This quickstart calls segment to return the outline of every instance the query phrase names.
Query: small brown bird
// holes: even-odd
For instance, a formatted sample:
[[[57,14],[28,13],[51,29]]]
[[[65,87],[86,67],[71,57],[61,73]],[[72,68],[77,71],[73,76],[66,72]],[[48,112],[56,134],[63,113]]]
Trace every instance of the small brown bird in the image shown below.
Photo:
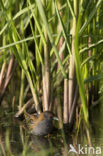
[[[58,120],[58,118],[54,116],[54,114],[53,113],[49,111],[45,111],[46,112],[42,112],[40,115],[34,116],[35,115],[30,115],[28,116],[31,121],[29,128],[30,128],[32,134],[42,136],[42,135],[46,135],[50,133],[51,133],[51,132],[53,129],[53,120]]]

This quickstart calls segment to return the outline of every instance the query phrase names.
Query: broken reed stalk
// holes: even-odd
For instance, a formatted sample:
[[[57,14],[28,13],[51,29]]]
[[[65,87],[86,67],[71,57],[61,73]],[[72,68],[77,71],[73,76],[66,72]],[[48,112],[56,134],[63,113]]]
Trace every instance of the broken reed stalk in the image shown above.
[[[26,104],[24,104],[24,105],[15,115],[14,117],[18,118],[20,116],[24,113],[24,111],[30,108],[34,103],[34,99],[32,97],[29,101],[28,100]]]

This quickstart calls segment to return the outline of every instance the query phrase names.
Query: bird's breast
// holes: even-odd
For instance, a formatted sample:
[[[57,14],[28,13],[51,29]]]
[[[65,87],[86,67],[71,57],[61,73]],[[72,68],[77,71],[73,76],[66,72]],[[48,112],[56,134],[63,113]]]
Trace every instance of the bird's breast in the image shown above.
[[[35,126],[34,127],[32,131],[33,134],[38,135],[45,135],[49,134],[52,130],[53,127],[52,122],[53,121],[44,120],[42,121]]]

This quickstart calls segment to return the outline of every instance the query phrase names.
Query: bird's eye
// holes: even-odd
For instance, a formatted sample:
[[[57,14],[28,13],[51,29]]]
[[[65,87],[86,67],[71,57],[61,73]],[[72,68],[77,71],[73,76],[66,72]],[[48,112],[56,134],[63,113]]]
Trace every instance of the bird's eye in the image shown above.
[[[53,118],[53,115],[51,114],[50,113],[49,118]]]

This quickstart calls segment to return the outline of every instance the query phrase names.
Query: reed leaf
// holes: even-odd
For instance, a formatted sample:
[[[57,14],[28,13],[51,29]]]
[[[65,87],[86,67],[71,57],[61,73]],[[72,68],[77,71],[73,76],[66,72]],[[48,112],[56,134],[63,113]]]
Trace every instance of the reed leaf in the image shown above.
[[[49,26],[47,20],[43,6],[41,2],[41,0],[36,0],[37,5],[41,16],[46,28],[48,35],[49,38],[52,46],[54,50],[56,56],[61,69],[61,71],[64,77],[66,78],[68,76],[66,74],[63,66],[59,55],[58,52],[58,51],[54,43],[54,41],[51,34]]]
[[[77,81],[79,86],[79,90],[82,104],[84,116],[84,118],[87,124],[88,124],[88,112],[86,100],[85,90],[84,85],[83,78],[83,74],[81,68],[80,69],[81,64],[79,52],[79,30],[80,24],[81,16],[79,16],[78,21],[77,28],[76,29],[75,44],[74,42],[75,46],[75,54],[74,52],[75,58],[75,63],[76,69]]]
[[[97,11],[98,8],[102,2],[102,0],[98,0],[96,5],[94,7],[87,19],[88,20],[84,23],[79,32],[79,36],[81,36],[84,31],[85,30],[92,19]]]

